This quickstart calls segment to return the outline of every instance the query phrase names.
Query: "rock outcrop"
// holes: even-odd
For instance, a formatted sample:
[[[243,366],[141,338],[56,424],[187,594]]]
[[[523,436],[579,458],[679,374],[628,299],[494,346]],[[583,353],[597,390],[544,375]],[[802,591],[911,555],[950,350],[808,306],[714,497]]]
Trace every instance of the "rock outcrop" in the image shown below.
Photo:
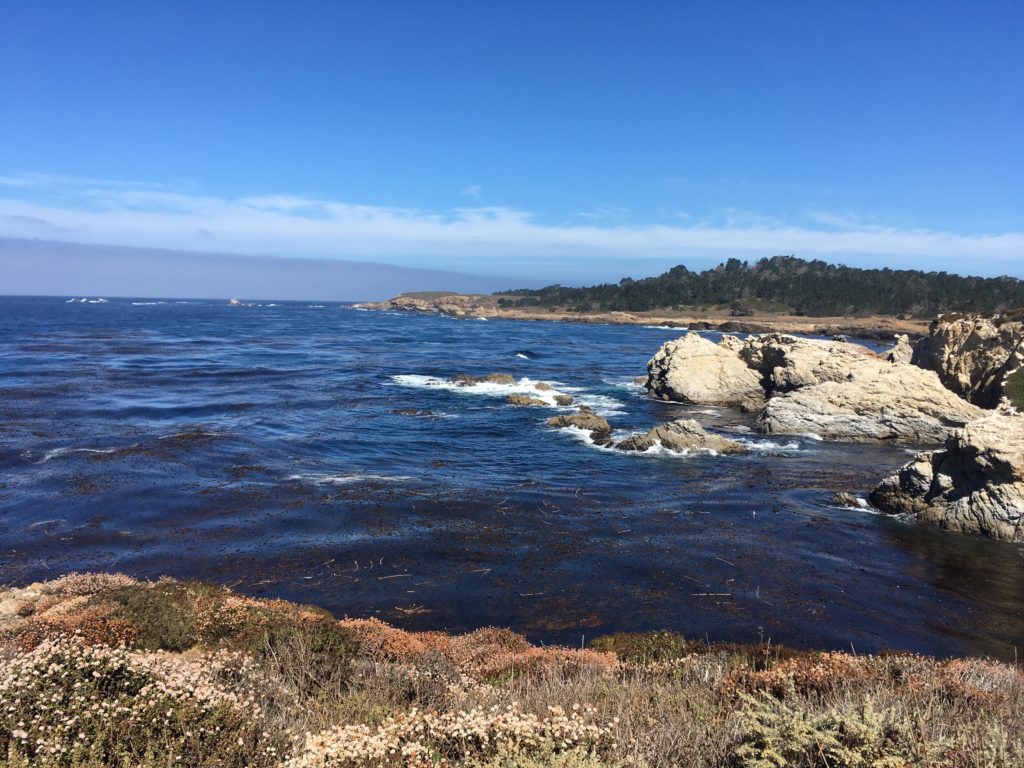
[[[507,403],[514,406],[546,406],[550,405],[546,401],[523,394],[516,393],[508,396]]]
[[[568,406],[573,404],[574,400],[573,396],[566,394],[559,393],[554,396],[556,405],[561,406]]]
[[[696,404],[725,405],[744,405],[752,410],[764,401],[759,374],[748,366],[737,354],[737,349],[725,343],[716,344],[695,333],[690,333],[677,340],[666,342],[649,362],[646,386],[650,393],[664,400]]]
[[[553,417],[546,422],[550,426],[560,428],[575,427],[588,432],[593,442],[598,445],[610,445],[612,441],[610,425],[605,418],[599,415],[587,406],[581,406],[576,414],[566,414]]]
[[[889,362],[901,364],[912,363],[914,348],[906,334],[897,334],[895,337],[895,343],[892,349],[887,353],[886,358]]]
[[[402,294],[384,302],[375,302],[355,305],[359,308],[395,311],[406,311],[441,314],[456,317],[493,317],[498,315],[495,297],[472,294],[460,294],[452,292],[427,292]]]
[[[748,365],[760,374],[762,385],[769,396],[827,382],[842,382],[891,369],[891,364],[862,345],[843,341],[828,341],[802,338],[781,334],[772,334],[749,339],[739,347],[738,354]]]
[[[919,444],[943,442],[955,429],[982,415],[983,411],[943,387],[934,373],[906,365],[889,365],[889,367],[852,376],[844,381],[828,381],[798,389],[770,398],[757,418],[757,428],[764,433],[813,434],[827,440],[850,441],[888,441]]]
[[[1024,542],[1024,416],[1008,411],[993,411],[974,421],[948,438],[943,449],[919,454],[895,474],[882,482],[870,495],[871,504],[886,513],[912,513],[919,519],[959,532],[978,533],[1009,541]]]
[[[936,372],[945,386],[976,404],[990,408],[994,407],[1005,397],[1019,409],[1024,409],[1024,374],[1018,373],[1024,366],[1024,309],[1016,312],[994,316],[966,315],[944,315],[931,323],[928,336],[918,341],[914,348],[912,362],[916,365]],[[1020,377],[1021,394],[1011,390],[1010,382],[1016,371]]]
[[[757,426],[763,433],[815,434],[824,439],[848,441],[888,440],[909,443],[942,443],[955,429],[982,415],[982,411],[944,387],[935,372],[887,359],[856,343],[798,338],[777,333],[742,340],[728,335],[716,344],[693,333],[665,344],[648,364],[647,389],[661,399],[700,404],[735,405],[758,411]]]
[[[695,420],[680,419],[655,427],[646,433],[632,436],[618,443],[613,447],[622,451],[644,451],[659,445],[672,451],[685,452],[699,450],[725,454],[741,454],[749,452],[742,444],[718,435],[710,434]]]
[[[467,374],[460,373],[450,377],[449,381],[460,386],[470,386],[483,383],[490,383],[504,385],[515,385],[517,382],[513,375],[505,373],[493,373],[478,377]]]

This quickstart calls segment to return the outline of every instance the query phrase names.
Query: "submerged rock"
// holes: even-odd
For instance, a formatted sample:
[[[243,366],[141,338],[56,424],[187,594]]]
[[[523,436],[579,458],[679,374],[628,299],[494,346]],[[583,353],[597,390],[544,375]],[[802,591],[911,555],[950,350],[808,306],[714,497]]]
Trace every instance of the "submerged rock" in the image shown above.
[[[546,423],[550,426],[559,428],[574,427],[587,431],[595,444],[600,445],[611,445],[611,427],[605,418],[597,414],[587,406],[580,406],[578,413],[561,415],[550,418]]]
[[[690,333],[676,340],[666,342],[648,363],[648,375],[645,385],[650,393],[664,400],[697,404],[754,406],[764,400],[759,374],[750,368],[727,343],[716,344],[695,333]]]
[[[994,411],[972,422],[946,440],[944,449],[920,453],[894,475],[884,480],[870,495],[870,502],[881,511],[889,513],[911,513],[919,519],[954,531],[983,534],[1000,539],[1017,542],[1024,541],[1024,416],[1008,411]]]
[[[507,403],[514,406],[548,406],[549,404],[543,400],[524,394],[510,394],[507,399]]]
[[[450,377],[449,382],[454,383],[460,386],[470,386],[483,383],[490,383],[504,385],[516,385],[516,378],[510,374],[504,373],[491,373],[479,377],[461,373]]]
[[[643,434],[631,436],[613,446],[620,451],[644,451],[658,445],[673,451],[707,450],[725,454],[743,454],[748,452],[744,446],[737,442],[708,432],[695,420],[680,419],[658,426]]]
[[[435,414],[430,409],[416,408],[395,408],[390,412],[395,415],[423,417],[426,418],[435,418]]]
[[[967,315],[945,315],[932,322],[929,328],[929,336],[917,342],[913,351],[913,364],[936,372],[945,386],[982,407],[995,407],[1004,397],[1019,409],[1024,409],[1024,374],[1019,373],[1024,366],[1024,309],[1011,313],[993,316]],[[1015,374],[1020,377],[1020,393],[1014,392],[1011,383]]]

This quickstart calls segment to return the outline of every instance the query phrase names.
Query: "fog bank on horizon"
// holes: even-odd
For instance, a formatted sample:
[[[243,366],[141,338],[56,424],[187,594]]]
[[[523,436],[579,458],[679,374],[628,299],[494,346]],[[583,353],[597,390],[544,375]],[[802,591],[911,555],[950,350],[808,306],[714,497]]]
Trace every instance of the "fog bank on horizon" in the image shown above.
[[[513,279],[347,260],[253,256],[0,238],[0,295],[110,296],[213,299],[234,297],[256,299],[351,301],[381,300],[408,291],[446,290],[470,293],[487,293],[521,286]]]

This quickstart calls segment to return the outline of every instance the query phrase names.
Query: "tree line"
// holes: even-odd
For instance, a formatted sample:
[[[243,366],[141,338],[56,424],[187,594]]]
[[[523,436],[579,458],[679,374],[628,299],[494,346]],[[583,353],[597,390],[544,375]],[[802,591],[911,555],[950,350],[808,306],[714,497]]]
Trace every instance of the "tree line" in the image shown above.
[[[498,293],[500,306],[544,306],[568,308],[580,311],[640,311],[660,309],[727,308],[738,315],[760,312],[781,312],[809,316],[858,315],[882,314],[928,317],[949,311],[1000,312],[1024,305],[1024,281],[1011,277],[984,278],[915,270],[865,269],[800,259],[792,256],[777,256],[750,263],[734,259],[697,273],[680,264],[659,276],[637,280],[625,278],[618,283],[576,288],[554,285],[539,289],[519,289]]]

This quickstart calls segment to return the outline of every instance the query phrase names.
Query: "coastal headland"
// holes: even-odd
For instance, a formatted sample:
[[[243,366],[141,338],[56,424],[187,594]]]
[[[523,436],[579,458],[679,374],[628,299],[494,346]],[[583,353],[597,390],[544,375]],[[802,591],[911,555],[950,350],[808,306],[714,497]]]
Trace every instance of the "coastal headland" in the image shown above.
[[[815,317],[789,314],[757,313],[739,316],[727,307],[702,311],[694,309],[660,309],[645,311],[577,311],[568,307],[517,307],[500,306],[500,296],[441,292],[414,292],[399,295],[386,301],[360,303],[357,307],[369,310],[417,312],[437,314],[460,318],[501,319],[677,327],[683,330],[715,330],[727,333],[765,333],[772,332],[821,335],[840,335],[868,339],[891,340],[897,334],[904,334],[916,339],[927,335],[929,320],[880,315]]]

